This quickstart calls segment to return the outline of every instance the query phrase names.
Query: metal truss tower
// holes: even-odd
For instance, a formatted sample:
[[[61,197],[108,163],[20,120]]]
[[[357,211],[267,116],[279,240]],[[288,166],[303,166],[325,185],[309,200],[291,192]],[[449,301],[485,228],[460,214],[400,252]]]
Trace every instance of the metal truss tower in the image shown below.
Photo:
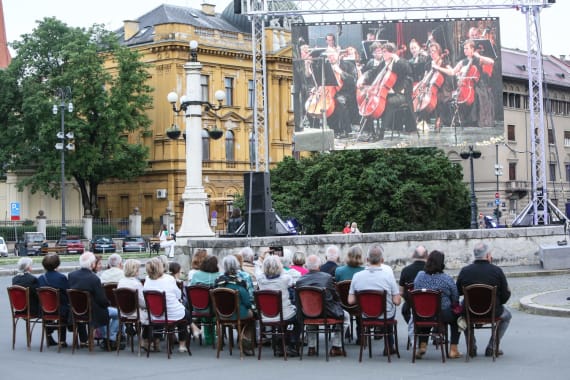
[[[532,201],[516,219],[522,218],[532,209],[534,225],[549,224],[547,183],[545,173],[545,145],[542,54],[540,36],[540,10],[553,4],[553,0],[242,0],[242,12],[252,19],[253,71],[255,85],[254,138],[259,148],[256,153],[255,170],[269,171],[269,140],[267,122],[267,89],[265,43],[265,23],[272,18],[294,18],[305,16],[321,15],[326,22],[344,21],[345,15],[358,14],[367,19],[384,17],[387,13],[394,14],[394,18],[406,17],[416,13],[420,18],[425,17],[431,12],[445,11],[447,16],[452,17],[448,12],[465,12],[471,10],[511,9],[523,12],[526,17],[529,92],[532,166]],[[263,161],[257,156],[263,153]],[[260,134],[264,142],[259,139]]]

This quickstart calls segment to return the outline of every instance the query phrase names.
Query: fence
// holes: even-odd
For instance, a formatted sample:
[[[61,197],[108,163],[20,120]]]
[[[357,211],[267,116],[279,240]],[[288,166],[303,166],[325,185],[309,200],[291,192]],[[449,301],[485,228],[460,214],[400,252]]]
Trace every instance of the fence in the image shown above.
[[[103,219],[98,219],[94,218],[92,225],[92,236],[102,235],[109,236],[113,238],[121,238],[129,235],[129,220],[124,218],[111,219],[107,218]],[[36,221],[30,220],[20,221],[0,220],[0,235],[7,241],[14,242],[26,232],[32,232],[37,231],[37,225]],[[67,235],[79,236],[81,239],[85,239],[84,228],[84,219],[66,219],[66,223]],[[46,219],[46,240],[58,240],[61,235],[61,220],[53,219]],[[152,225],[147,227],[152,235],[154,230],[158,231],[158,227]]]

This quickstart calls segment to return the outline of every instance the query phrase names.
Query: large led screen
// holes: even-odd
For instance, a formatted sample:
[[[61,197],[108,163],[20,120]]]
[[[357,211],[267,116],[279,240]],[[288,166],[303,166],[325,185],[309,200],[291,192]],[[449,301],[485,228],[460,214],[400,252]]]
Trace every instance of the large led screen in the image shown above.
[[[466,19],[407,20],[366,22],[297,24],[293,25],[295,139],[296,150],[349,149],[370,149],[395,147],[448,146],[472,144],[494,144],[503,138],[503,118],[499,18],[470,18]]]

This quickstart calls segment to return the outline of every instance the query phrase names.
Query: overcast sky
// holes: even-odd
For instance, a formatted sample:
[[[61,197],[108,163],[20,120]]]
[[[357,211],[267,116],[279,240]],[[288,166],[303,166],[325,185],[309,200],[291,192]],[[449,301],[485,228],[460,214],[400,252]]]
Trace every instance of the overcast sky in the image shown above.
[[[31,33],[36,25],[36,20],[40,20],[46,17],[55,17],[71,26],[87,27],[95,23],[105,24],[110,31],[119,28],[124,20],[137,18],[164,3],[186,6],[198,9],[203,0],[136,0],[132,1],[120,0],[1,0],[3,5],[7,37],[9,42],[20,39],[21,34]],[[570,38],[568,38],[568,28],[564,26],[570,21],[570,0],[558,0],[554,5],[541,11],[542,41],[542,50],[544,54],[563,55],[570,55]],[[501,18],[501,35],[503,47],[516,48],[526,50],[527,45],[525,16],[519,11],[513,10],[474,11],[453,14],[454,17],[477,16],[496,16]],[[207,0],[208,3],[216,4],[216,11],[221,13],[232,0]],[[409,18],[423,18],[425,14],[409,14]]]

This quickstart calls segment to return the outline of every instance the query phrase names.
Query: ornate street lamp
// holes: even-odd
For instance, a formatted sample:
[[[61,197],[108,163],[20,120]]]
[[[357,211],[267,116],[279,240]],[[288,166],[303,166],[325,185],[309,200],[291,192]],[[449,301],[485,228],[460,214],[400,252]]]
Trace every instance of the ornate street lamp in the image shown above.
[[[207,206],[206,208],[207,196],[202,185],[202,106],[206,112],[210,110],[216,111],[222,108],[222,104],[225,98],[225,92],[221,90],[216,91],[215,96],[217,105],[201,99],[201,71],[202,65],[198,62],[197,51],[198,45],[197,41],[190,41],[190,60],[184,66],[186,78],[186,95],[180,97],[180,103],[177,108],[178,96],[175,92],[168,93],[167,101],[172,104],[172,108],[175,114],[184,112],[186,128],[185,132],[186,146],[186,183],[184,192],[182,196],[184,203],[182,222],[180,229],[176,234],[177,240],[177,245],[185,246],[189,237],[215,236],[208,223]],[[176,139],[180,137],[181,131],[175,123],[167,131],[168,138]],[[207,132],[212,139],[220,139],[224,132],[215,128]]]
[[[477,207],[475,191],[474,168],[473,160],[481,157],[481,152],[473,150],[473,145],[469,145],[469,152],[461,152],[460,157],[465,160],[466,159],[470,159],[470,175],[471,197],[471,223],[470,225],[471,229],[478,229],[477,218]]]
[[[60,132],[57,133],[57,138],[61,141],[55,144],[56,149],[61,151],[60,163],[61,171],[61,236],[61,240],[65,240],[67,235],[65,208],[65,150],[74,151],[75,147],[73,140],[74,136],[72,132],[65,133],[65,109],[67,108],[69,113],[73,112],[73,105],[70,100],[72,91],[70,87],[56,88],[56,97],[60,104],[54,104],[52,110],[53,114],[57,115],[59,109],[61,120],[61,127]],[[66,138],[69,141],[66,145]]]

